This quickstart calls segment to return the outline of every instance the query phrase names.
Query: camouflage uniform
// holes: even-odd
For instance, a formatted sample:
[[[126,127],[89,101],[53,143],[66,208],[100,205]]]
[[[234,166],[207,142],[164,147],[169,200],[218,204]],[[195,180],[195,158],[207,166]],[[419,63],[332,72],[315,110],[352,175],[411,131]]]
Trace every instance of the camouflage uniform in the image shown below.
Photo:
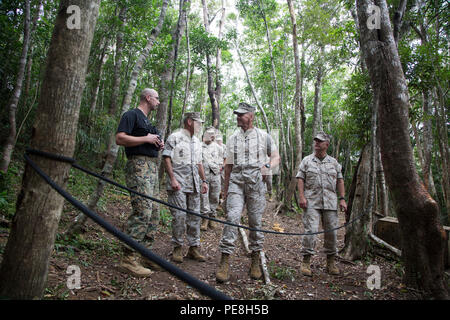
[[[226,164],[233,164],[230,176],[226,206],[227,214],[227,221],[237,224],[239,224],[245,202],[247,207],[249,227],[254,228],[261,229],[261,222],[266,203],[265,196],[266,189],[261,172],[261,168],[266,164],[267,157],[277,150],[274,142],[271,136],[265,132],[257,128],[248,129],[245,133],[240,127],[227,141],[227,149]],[[222,253],[230,254],[234,251],[237,234],[237,228],[225,225],[219,248]],[[263,233],[259,232],[251,231],[249,235],[249,249],[255,252],[262,251],[264,239]]]
[[[301,163],[296,177],[304,180],[304,193],[308,206],[306,211],[303,215],[303,222],[306,233],[310,233],[317,232],[319,227],[319,219],[322,219],[322,223],[324,230],[332,229],[337,227],[338,220],[337,209],[337,198],[336,189],[337,179],[342,179],[341,166],[334,158],[328,155],[322,160],[311,154],[303,159]],[[337,253],[336,244],[337,232],[335,230],[324,234],[324,252],[328,255],[333,255]],[[315,253],[316,235],[303,236],[302,253],[311,255]]]
[[[223,151],[222,147],[215,142],[211,142],[209,145],[205,143],[202,144],[202,149],[203,165],[205,173],[206,180],[208,184],[208,189],[207,193],[201,195],[201,213],[208,216],[212,217],[216,217],[216,209],[218,205],[221,188],[220,172],[223,162]]]
[[[180,191],[173,191],[170,183],[170,179],[167,179],[168,200],[170,204],[196,212],[200,213],[200,196],[201,188],[200,177],[198,171],[198,164],[202,163],[202,144],[196,136],[191,136],[189,132],[185,129],[181,129],[170,135],[166,142],[162,155],[170,157],[172,162],[174,176],[181,186]],[[201,218],[187,213],[183,211],[170,208],[173,217],[172,228],[172,242],[177,246],[183,245],[185,232],[189,246],[200,246],[200,226]]]
[[[130,193],[132,209],[132,213],[127,220],[127,234],[145,246],[151,248],[154,238],[154,234],[156,230],[156,225],[152,224],[152,201],[146,198]],[[126,166],[126,181],[127,187],[141,193],[149,195],[153,195],[155,189],[158,184],[157,163],[156,165],[157,158],[140,155],[132,155],[128,160]]]

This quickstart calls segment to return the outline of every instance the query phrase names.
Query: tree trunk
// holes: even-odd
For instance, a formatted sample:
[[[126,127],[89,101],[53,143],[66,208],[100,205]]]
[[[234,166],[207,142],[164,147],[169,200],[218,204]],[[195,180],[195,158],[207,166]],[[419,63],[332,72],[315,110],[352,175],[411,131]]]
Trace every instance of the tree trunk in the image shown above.
[[[283,161],[281,166],[279,166],[280,170],[280,177],[284,177],[284,172],[289,172],[289,163],[287,151],[286,147],[287,143],[286,144],[287,139],[284,131],[282,111],[282,107],[280,103],[278,83],[272,50],[272,41],[270,36],[270,32],[266,17],[263,6],[263,2],[260,0],[258,0],[258,3],[262,17],[264,22],[266,34],[266,38],[268,43],[268,47],[271,64],[272,80],[274,93],[273,94],[275,110],[275,115],[278,127],[279,132],[281,137],[280,144]]]
[[[242,57],[239,49],[239,45],[237,42],[235,46],[238,54],[239,60],[244,71],[246,75],[247,82],[251,90],[256,103],[259,110],[262,113],[264,122],[267,132],[271,132],[271,128],[267,118],[267,116],[265,112],[260,103],[253,85],[248,73],[248,71],[242,59]]]
[[[348,221],[349,221],[362,214],[364,215],[352,223],[346,228],[345,240],[345,244],[341,254],[345,259],[352,260],[360,259],[361,257],[365,255],[368,249],[368,239],[371,228],[371,212],[368,207],[370,200],[370,177],[373,173],[371,171],[371,144],[367,144],[363,149],[358,169],[355,173],[356,180],[355,182],[351,205],[348,210]]]
[[[179,123],[179,127],[181,127],[186,107],[187,100],[189,96],[190,90],[191,68],[191,63],[190,44],[189,33],[188,16],[186,16],[186,22],[185,20],[186,25],[185,32],[186,39],[187,63],[186,79],[185,86],[185,91],[182,108],[181,115]],[[192,72],[193,70],[195,68],[192,68]]]
[[[84,87],[88,59],[99,8],[100,0],[85,1],[62,0],[59,7],[47,60],[47,66],[39,102],[37,116],[33,129],[31,144],[33,148],[64,155],[69,157],[73,155],[82,94]],[[47,276],[49,262],[64,201],[28,164],[23,175],[22,187],[17,200],[16,209],[0,272],[0,296],[15,299],[33,299],[42,297]],[[69,175],[70,164],[37,157],[33,159],[59,186],[65,187]],[[78,5],[83,13],[84,21],[79,29],[68,29],[66,25],[68,18],[67,7],[74,4]]]
[[[323,67],[321,62],[319,62],[317,72],[315,83],[314,98],[314,111],[313,116],[312,137],[314,138],[318,131],[323,131],[322,116],[322,108],[321,95],[322,85],[323,71]],[[324,48],[322,45],[320,48],[321,54],[319,55],[323,56]],[[314,142],[312,142],[312,150],[314,150]]]
[[[220,74],[220,70],[216,70],[216,78],[214,82],[213,76],[212,62],[212,58],[208,52],[206,54],[207,67],[206,65],[207,74],[207,78],[208,94],[211,104],[212,112],[212,124],[215,128],[219,128],[220,117],[219,102],[219,98],[217,92],[217,85],[218,83],[220,88],[220,79],[218,79]],[[205,29],[207,34],[210,35],[210,23],[208,10],[206,0],[202,0],[203,14],[203,20]],[[216,81],[216,90],[213,86]],[[221,50],[217,50],[217,54],[219,54]],[[220,64],[220,60],[216,60],[216,64],[218,61]],[[219,59],[218,55],[216,58]]]
[[[2,149],[3,149],[2,159],[0,163],[0,171],[6,173],[8,169],[13,151],[15,146],[16,130],[16,113],[19,100],[21,95],[24,77],[30,40],[30,0],[25,1],[24,24],[24,31],[22,51],[19,62],[19,66],[16,78],[16,83],[9,104],[9,126],[10,124],[9,134],[5,144]]]
[[[101,52],[99,61],[98,62],[97,69],[93,72],[95,77],[93,86],[90,106],[89,117],[86,124],[89,124],[91,118],[95,115],[98,97],[100,86],[103,70],[104,65],[108,59],[108,55],[106,54],[107,48],[109,45],[109,39],[103,38],[101,42],[103,43],[103,47]],[[90,126],[90,127],[92,131],[92,126]]]
[[[174,40],[173,55],[171,63],[170,85],[169,92],[169,101],[167,109],[168,110],[167,114],[168,118],[166,126],[166,132],[165,136],[169,136],[171,132],[173,99],[176,74],[176,70],[178,58],[178,51],[180,43],[184,29],[186,25],[187,17],[187,7],[190,3],[189,0],[181,0],[179,10],[179,17],[175,31],[172,36]]]
[[[381,155],[379,147],[379,143],[377,143],[376,162],[376,174],[378,187],[380,195],[380,202],[381,214],[385,216],[389,216],[389,210],[388,193],[385,180],[385,176],[381,160]]]
[[[292,35],[294,58],[296,77],[295,104],[295,131],[296,151],[295,164],[294,169],[297,170],[301,162],[303,146],[302,141],[302,115],[304,111],[302,103],[303,98],[302,95],[303,92],[302,87],[302,77],[303,77],[298,51],[297,30],[297,26],[294,8],[293,7],[292,0],[287,0],[291,19],[292,29]],[[292,198],[295,193],[297,183],[296,172],[294,171],[285,196],[285,203],[289,211],[292,207],[291,202],[292,202]],[[304,49],[302,52],[302,59],[304,56]]]
[[[180,36],[184,33],[185,23],[187,18],[186,14],[185,7],[189,0],[180,0],[179,18],[176,26],[172,33],[173,42],[172,47],[167,57],[165,65],[167,66],[161,77],[161,88],[159,94],[160,100],[160,104],[158,107],[156,115],[156,126],[160,133],[162,140],[164,140],[169,132],[170,134],[170,129],[168,125],[168,107],[170,102],[171,88],[171,80],[174,75],[175,69],[174,71],[175,60],[177,53]],[[161,182],[165,171],[161,160],[162,156],[161,151],[158,155],[159,180]]]
[[[117,102],[120,90],[121,76],[121,69],[122,61],[121,57],[123,49],[123,27],[126,22],[126,8],[122,7],[119,14],[119,19],[122,25],[119,29],[116,38],[116,52],[113,81],[113,91],[112,89],[110,104],[108,113],[111,118],[115,118],[118,109],[117,107],[118,103]],[[115,132],[111,132],[109,138],[107,148],[104,157],[104,162],[101,174],[102,176],[109,177],[113,169],[119,147],[115,142]],[[72,236],[81,232],[84,231],[84,226],[88,218],[84,213],[79,213],[72,224],[68,228],[66,232],[67,235]],[[88,203],[88,208],[94,211],[96,210],[97,204],[103,194],[106,182],[100,179],[99,178],[95,192],[90,197]]]
[[[444,268],[443,261],[445,233],[440,223],[439,207],[423,186],[416,171],[411,143],[410,144],[408,111],[410,107],[408,89],[399,58],[396,45],[393,37],[387,5],[385,0],[357,0],[357,5],[359,28],[361,35],[361,46],[369,73],[373,90],[379,97],[379,111],[380,143],[382,160],[387,182],[392,193],[397,214],[402,242],[402,256],[405,266],[405,281],[408,286],[416,287],[437,298],[446,298],[448,293],[444,282],[443,274]],[[380,9],[380,29],[369,29],[366,23],[370,16],[368,5],[376,4]]]

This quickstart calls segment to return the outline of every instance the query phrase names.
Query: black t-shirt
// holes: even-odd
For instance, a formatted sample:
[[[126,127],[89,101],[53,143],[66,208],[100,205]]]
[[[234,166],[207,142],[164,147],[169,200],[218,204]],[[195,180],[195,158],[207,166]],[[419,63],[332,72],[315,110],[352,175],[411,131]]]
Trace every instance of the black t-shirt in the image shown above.
[[[124,113],[120,121],[117,131],[117,133],[124,132],[129,135],[138,137],[145,136],[150,133],[151,134],[156,134],[160,136],[159,131],[152,125],[148,119],[140,109],[136,108]],[[158,155],[159,148],[153,144],[146,143],[133,147],[125,147],[125,151],[128,158],[132,155],[143,155],[153,157],[157,157]]]

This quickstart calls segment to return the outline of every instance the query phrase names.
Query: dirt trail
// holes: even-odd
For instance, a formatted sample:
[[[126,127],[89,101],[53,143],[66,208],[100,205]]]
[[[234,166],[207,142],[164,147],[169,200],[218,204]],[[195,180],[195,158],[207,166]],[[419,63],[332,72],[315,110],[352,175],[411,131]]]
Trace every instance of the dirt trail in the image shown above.
[[[223,224],[217,229],[203,232],[201,237],[202,251],[207,257],[207,261],[202,263],[186,259],[179,267],[235,299],[341,300],[360,300],[375,299],[379,300],[418,299],[414,292],[403,287],[401,283],[401,269],[396,261],[389,261],[379,256],[367,257],[364,261],[346,262],[339,260],[338,266],[342,273],[338,276],[327,275],[325,268],[325,257],[322,253],[312,258],[313,277],[305,277],[298,271],[301,263],[300,248],[300,237],[269,234],[265,234],[265,250],[268,268],[271,275],[271,283],[267,286],[263,280],[251,280],[249,274],[250,260],[240,240],[231,261],[232,278],[228,284],[217,284],[215,280],[215,272],[220,259],[218,246],[222,233]],[[144,279],[135,278],[120,272],[117,268],[120,253],[118,241],[101,228],[89,221],[87,233],[75,242],[56,245],[51,261],[45,299],[110,299],[114,300],[137,299],[208,299],[196,290],[166,272],[154,272],[151,277]],[[277,206],[276,202],[268,202],[262,224],[264,229],[282,228],[286,232],[302,232],[301,215],[295,214],[274,216],[274,211]],[[129,211],[128,201],[123,197],[109,203],[103,216],[117,227],[123,228]],[[171,232],[167,226],[160,226],[153,249],[155,253],[169,261],[172,247],[170,242]],[[81,289],[67,289],[67,268],[71,265],[79,266],[81,273]],[[381,271],[381,289],[369,290],[366,283],[369,276],[367,269],[371,265],[379,266]],[[78,214],[71,208],[65,207],[60,228],[62,233],[63,229]],[[338,230],[338,247],[342,249],[345,229]],[[319,235],[317,249],[323,248],[323,235]],[[342,214],[341,224],[345,222]]]

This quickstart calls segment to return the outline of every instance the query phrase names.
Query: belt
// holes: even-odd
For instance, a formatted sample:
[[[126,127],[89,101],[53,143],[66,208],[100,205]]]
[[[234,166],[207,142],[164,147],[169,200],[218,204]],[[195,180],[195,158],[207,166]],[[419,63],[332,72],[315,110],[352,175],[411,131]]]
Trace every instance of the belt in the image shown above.
[[[134,159],[138,159],[146,161],[151,161],[156,163],[158,159],[157,157],[152,157],[144,155],[131,155],[127,158],[130,160]]]

